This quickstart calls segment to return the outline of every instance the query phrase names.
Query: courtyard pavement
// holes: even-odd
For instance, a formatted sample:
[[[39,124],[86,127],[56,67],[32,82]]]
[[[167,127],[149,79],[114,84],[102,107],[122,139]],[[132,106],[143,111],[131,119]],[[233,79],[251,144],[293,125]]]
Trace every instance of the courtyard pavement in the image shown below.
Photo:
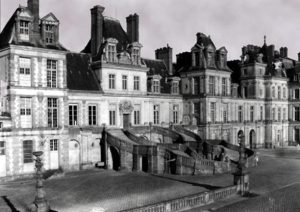
[[[209,190],[213,190],[222,187],[232,185],[234,179],[230,174],[210,176],[183,176],[165,175],[159,176],[142,173],[134,173],[99,170],[95,169],[73,173],[69,173],[64,176],[45,180],[45,189],[47,194],[47,198],[53,210],[61,212],[87,212],[100,207],[106,209],[106,211],[117,211],[126,209],[155,203]],[[259,166],[250,169],[250,186],[253,196],[265,194],[267,192],[276,190],[293,183],[300,181],[300,151],[295,149],[276,149],[274,150],[259,150]],[[19,180],[0,184],[0,212],[13,211],[18,211],[22,212],[27,210],[30,203],[34,200],[35,190],[35,184],[34,180]],[[245,198],[235,197],[201,208],[190,211],[197,211],[211,209],[216,209],[238,201],[244,200]]]

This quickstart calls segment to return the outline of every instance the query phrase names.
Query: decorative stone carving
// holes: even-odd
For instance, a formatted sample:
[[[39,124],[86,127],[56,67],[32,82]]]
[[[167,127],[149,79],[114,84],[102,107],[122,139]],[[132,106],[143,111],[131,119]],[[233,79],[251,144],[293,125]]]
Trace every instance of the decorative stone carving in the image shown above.
[[[133,110],[134,109],[130,101],[124,101],[120,103],[119,108],[121,113],[126,114],[130,114]]]

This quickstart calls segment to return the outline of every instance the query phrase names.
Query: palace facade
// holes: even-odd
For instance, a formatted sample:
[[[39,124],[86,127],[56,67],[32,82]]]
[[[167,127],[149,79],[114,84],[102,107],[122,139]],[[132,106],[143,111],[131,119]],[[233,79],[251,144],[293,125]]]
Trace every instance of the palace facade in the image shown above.
[[[287,57],[287,48],[281,48],[280,53],[275,50],[273,45],[268,46],[265,41],[262,47],[250,45],[242,48],[242,59],[238,61],[227,61],[227,51],[225,47],[216,48],[210,37],[202,33],[197,33],[196,42],[191,51],[178,54],[176,64],[172,58],[172,48],[168,46],[155,51],[155,59],[144,59],[141,54],[143,46],[139,41],[139,16],[135,14],[126,17],[127,27],[126,32],[118,20],[103,15],[104,7],[96,6],[91,9],[91,37],[83,51],[79,53],[67,50],[59,41],[59,21],[52,12],[40,19],[39,0],[28,0],[28,6],[17,8],[0,35],[0,98],[0,177],[24,175],[34,173],[33,151],[40,150],[44,152],[45,169],[77,170],[83,167],[92,167],[103,160],[102,131],[104,127],[118,135],[118,129],[126,129],[132,126],[157,126],[182,125],[192,129],[203,139],[222,139],[237,145],[237,135],[244,133],[246,144],[249,148],[284,146],[300,140],[300,121],[299,66],[298,62]]]

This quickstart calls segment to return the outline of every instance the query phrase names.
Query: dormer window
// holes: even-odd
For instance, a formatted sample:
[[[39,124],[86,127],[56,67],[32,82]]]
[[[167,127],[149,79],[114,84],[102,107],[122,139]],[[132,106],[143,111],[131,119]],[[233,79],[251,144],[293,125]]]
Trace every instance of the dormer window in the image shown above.
[[[159,80],[153,80],[152,83],[152,92],[155,93],[159,93],[160,91],[160,84]]]
[[[207,65],[210,67],[214,67],[214,53],[212,52],[207,52]]]
[[[179,82],[172,82],[172,94],[179,94]]]
[[[114,44],[108,44],[107,49],[107,61],[110,62],[115,62],[116,60],[116,45]]]
[[[45,38],[46,44],[53,44],[54,42],[54,25],[48,24],[45,26]]]
[[[24,40],[29,41],[29,21],[20,20],[20,36],[21,40]]]
[[[135,65],[139,65],[140,64],[139,60],[140,62],[140,53],[139,49],[134,48],[132,51],[132,56],[131,54],[133,64]]]

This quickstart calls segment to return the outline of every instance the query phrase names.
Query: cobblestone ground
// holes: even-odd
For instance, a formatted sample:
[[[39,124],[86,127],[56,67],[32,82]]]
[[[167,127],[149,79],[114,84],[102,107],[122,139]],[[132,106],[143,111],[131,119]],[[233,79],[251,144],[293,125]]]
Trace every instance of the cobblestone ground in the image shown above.
[[[86,212],[90,211],[94,208],[102,207],[109,211],[116,211],[146,205],[183,196],[200,192],[208,189],[202,186],[163,178],[140,173],[127,173],[99,170],[101,171],[90,171],[79,173],[75,173],[59,179],[51,179],[45,181],[45,190],[52,209],[61,212]],[[26,211],[27,206],[33,201],[35,191],[34,189],[35,185],[33,181],[22,182],[18,181],[0,185],[0,196],[5,196],[18,211]]]

